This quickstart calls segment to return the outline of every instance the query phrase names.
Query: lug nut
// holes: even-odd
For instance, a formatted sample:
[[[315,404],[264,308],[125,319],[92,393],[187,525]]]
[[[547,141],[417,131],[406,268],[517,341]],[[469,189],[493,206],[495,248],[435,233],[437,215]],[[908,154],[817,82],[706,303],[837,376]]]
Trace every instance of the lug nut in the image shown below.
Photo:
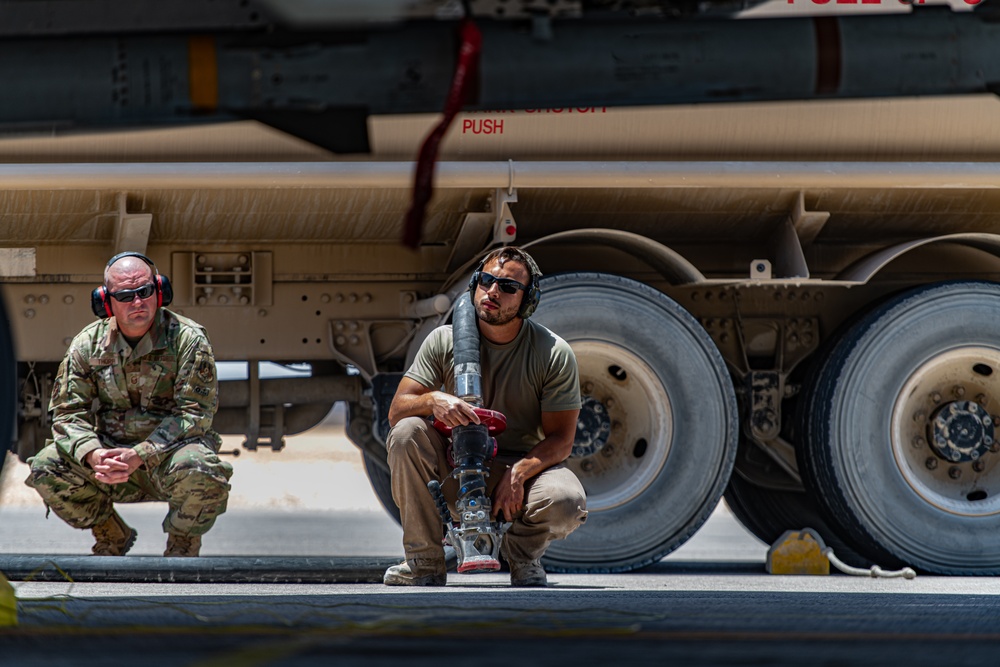
[[[916,436],[913,440],[912,444],[914,448],[919,448],[923,446],[924,444],[924,439],[920,436]]]
[[[935,470],[938,464],[936,458],[930,457],[925,460],[925,466],[930,470]]]
[[[941,402],[942,398],[941,394],[938,392],[933,392],[930,397],[932,401],[936,404]]]
[[[974,462],[972,466],[976,472],[982,472],[985,468],[985,462],[981,459]]]
[[[959,398],[963,397],[965,395],[966,391],[964,387],[960,385],[955,385],[952,390],[954,395]]]
[[[962,473],[961,469],[956,466],[949,467],[948,473],[950,478],[957,480],[961,477]]]

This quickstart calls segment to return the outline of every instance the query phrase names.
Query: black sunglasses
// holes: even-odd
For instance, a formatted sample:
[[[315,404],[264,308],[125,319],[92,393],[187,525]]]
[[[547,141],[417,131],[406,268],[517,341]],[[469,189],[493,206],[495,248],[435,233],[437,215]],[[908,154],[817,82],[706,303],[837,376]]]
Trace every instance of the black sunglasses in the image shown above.
[[[488,291],[495,282],[498,286],[499,290],[507,294],[514,294],[520,290],[527,290],[526,286],[512,279],[506,278],[499,278],[482,270],[479,274],[478,283],[483,289]]]
[[[120,302],[131,302],[137,297],[141,299],[145,299],[151,297],[155,290],[155,286],[151,283],[134,289],[127,289],[114,292],[109,292],[109,296]]]

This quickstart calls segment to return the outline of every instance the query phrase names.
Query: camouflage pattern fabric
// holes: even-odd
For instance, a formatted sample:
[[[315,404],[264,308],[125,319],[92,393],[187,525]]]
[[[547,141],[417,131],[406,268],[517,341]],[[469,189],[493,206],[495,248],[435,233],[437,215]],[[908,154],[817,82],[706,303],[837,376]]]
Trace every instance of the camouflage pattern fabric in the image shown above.
[[[110,485],[94,481],[91,469],[66,456],[54,443],[46,447],[31,460],[31,474],[26,483],[37,490],[49,508],[74,528],[88,529],[106,521],[113,511],[113,503],[131,503],[151,501],[167,501],[170,510],[163,522],[164,533],[202,535],[210,529],[218,516],[226,510],[232,466],[221,460],[202,438],[194,438],[175,449],[152,471],[141,468],[133,473],[127,483]]]
[[[55,378],[50,405],[53,426],[51,443],[29,461],[31,472],[25,483],[37,490],[49,506],[70,525],[83,529],[108,519],[114,502],[168,501],[171,510],[164,522],[165,532],[203,534],[225,510],[233,467],[216,456],[222,440],[210,427],[218,405],[216,369],[213,350],[201,325],[160,307],[150,330],[132,348],[120,333],[114,318],[94,322],[74,338]],[[108,485],[95,481],[92,470],[84,462],[88,453],[102,447],[133,447],[145,463],[125,484]]]

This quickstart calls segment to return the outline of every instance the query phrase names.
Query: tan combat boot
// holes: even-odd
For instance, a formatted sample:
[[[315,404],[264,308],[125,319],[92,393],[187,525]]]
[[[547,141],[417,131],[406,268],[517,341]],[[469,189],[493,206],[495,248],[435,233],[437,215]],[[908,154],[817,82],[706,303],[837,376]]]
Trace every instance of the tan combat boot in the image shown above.
[[[515,587],[547,587],[547,581],[546,572],[538,560],[523,563],[515,562],[509,562],[511,574],[510,577],[511,585]]]
[[[425,574],[415,575],[408,562],[404,562],[398,565],[390,566],[386,571],[383,578],[383,584],[390,586],[445,586],[447,577],[443,561],[436,568],[432,565]]]
[[[200,535],[190,535],[168,534],[167,546],[163,556],[168,557],[195,557],[199,556],[202,538]]]
[[[92,546],[92,554],[100,556],[122,556],[126,554],[135,542],[138,533],[124,522],[117,512],[113,511],[109,518],[102,523],[92,527],[92,532],[97,542]]]

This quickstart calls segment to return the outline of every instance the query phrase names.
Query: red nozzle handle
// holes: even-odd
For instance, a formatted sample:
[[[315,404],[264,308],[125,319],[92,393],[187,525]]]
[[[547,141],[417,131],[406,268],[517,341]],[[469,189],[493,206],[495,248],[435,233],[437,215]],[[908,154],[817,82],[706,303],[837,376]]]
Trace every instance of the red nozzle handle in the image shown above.
[[[506,417],[500,412],[483,408],[474,408],[474,412],[479,416],[480,423],[487,426],[489,435],[494,436],[498,435],[504,431],[506,427]],[[445,425],[442,421],[434,420],[434,426],[444,437],[451,437],[452,427]]]

